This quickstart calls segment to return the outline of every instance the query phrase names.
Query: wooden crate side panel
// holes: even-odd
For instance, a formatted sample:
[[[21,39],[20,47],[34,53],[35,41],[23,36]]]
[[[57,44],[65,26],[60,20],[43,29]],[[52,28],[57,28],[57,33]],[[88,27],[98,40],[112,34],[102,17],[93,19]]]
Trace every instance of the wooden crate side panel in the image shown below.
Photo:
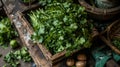
[[[12,22],[12,25],[13,23],[15,27],[19,34],[20,38],[22,41],[25,47],[26,46],[27,47],[30,54],[34,61],[37,66],[38,67],[52,67],[52,63],[51,65],[50,61],[46,60],[45,56],[44,55],[37,45],[32,42],[29,37],[30,37],[30,34],[32,34],[32,31],[28,31],[31,29],[27,28],[30,26],[26,24],[22,24],[22,22],[25,22],[20,19],[22,17],[19,17],[19,13],[14,14],[10,14],[7,12],[10,12],[6,10],[6,7],[4,7],[5,10],[8,16]]]

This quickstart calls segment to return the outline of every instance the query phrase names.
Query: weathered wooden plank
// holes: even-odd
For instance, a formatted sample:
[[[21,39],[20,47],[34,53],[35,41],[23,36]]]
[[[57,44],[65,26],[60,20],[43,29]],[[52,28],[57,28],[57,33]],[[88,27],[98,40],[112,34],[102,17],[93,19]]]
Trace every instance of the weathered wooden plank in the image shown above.
[[[7,12],[9,12],[6,8],[5,6],[4,8],[8,16],[12,22],[12,25],[13,23],[15,27],[19,34],[20,38],[25,46],[27,47],[29,52],[31,56],[35,62],[37,66],[38,67],[52,67],[52,63],[51,65],[50,61],[48,61],[44,55],[41,50],[38,46],[37,44],[36,46],[35,42],[34,44],[30,37],[32,33],[32,29],[30,29],[29,24],[26,24],[26,21],[23,20],[22,16],[18,16],[20,15],[20,12],[19,11],[14,14],[10,14]]]

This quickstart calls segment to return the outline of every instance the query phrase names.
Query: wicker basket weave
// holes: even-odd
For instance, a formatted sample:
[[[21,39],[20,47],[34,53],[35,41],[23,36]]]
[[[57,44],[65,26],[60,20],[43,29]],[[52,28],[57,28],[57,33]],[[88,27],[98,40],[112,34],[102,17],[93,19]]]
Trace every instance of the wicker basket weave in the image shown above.
[[[120,38],[120,19],[114,22],[110,25],[108,27],[106,30],[107,31],[108,39],[109,40],[113,38]]]
[[[95,19],[100,20],[112,20],[118,18],[119,18],[120,14],[120,6],[118,6],[114,8],[108,9],[104,9],[98,8],[93,6],[88,3],[87,4],[87,0],[79,0],[79,2],[81,6],[85,7],[85,9],[88,13],[89,16]]]
[[[106,44],[107,45],[114,51],[118,54],[120,54],[120,50],[116,47],[114,45],[112,42],[112,39],[115,38],[120,38],[120,19],[118,20],[117,20],[108,26],[104,33],[100,34],[100,36],[99,36]],[[107,33],[107,37],[105,39],[104,35],[103,37],[102,34],[106,33]]]

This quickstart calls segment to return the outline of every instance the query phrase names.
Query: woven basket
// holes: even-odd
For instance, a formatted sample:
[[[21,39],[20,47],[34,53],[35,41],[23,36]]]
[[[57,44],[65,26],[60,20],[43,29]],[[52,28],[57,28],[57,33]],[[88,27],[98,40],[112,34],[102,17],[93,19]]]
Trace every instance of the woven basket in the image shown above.
[[[112,20],[118,18],[119,18],[120,14],[120,6],[114,7],[116,8],[107,9],[103,9],[95,7],[91,5],[86,1],[88,0],[79,0],[80,5],[86,8],[84,9],[87,11],[89,16],[95,19],[103,21],[101,20]]]
[[[115,38],[120,38],[120,19],[118,20],[117,20],[111,24],[107,27],[104,33],[100,34],[100,37],[106,44],[107,45],[114,51],[118,54],[120,54],[120,50],[116,47],[114,45],[112,42],[112,39]],[[107,33],[107,37],[105,39],[104,35],[103,37],[102,34],[106,33]]]
[[[107,29],[106,29],[108,37],[108,40],[111,40],[113,38],[120,38],[120,19],[114,22],[110,25],[109,25]]]

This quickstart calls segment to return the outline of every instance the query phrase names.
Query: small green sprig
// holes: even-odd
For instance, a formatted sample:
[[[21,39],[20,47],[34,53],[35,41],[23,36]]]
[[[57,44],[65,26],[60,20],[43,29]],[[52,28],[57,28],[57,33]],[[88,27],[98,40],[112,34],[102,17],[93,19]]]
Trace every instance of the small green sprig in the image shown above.
[[[21,48],[20,50],[14,51],[9,52],[4,58],[4,60],[7,64],[8,62],[8,65],[14,67],[19,67],[17,66],[21,63],[19,61],[21,60],[25,62],[30,62],[32,60],[31,57],[28,52],[26,47]]]
[[[6,18],[1,18],[0,23],[0,45],[3,46],[6,44],[9,44],[10,40],[16,36],[17,36],[17,35],[14,29],[13,29],[9,19],[5,17]]]

